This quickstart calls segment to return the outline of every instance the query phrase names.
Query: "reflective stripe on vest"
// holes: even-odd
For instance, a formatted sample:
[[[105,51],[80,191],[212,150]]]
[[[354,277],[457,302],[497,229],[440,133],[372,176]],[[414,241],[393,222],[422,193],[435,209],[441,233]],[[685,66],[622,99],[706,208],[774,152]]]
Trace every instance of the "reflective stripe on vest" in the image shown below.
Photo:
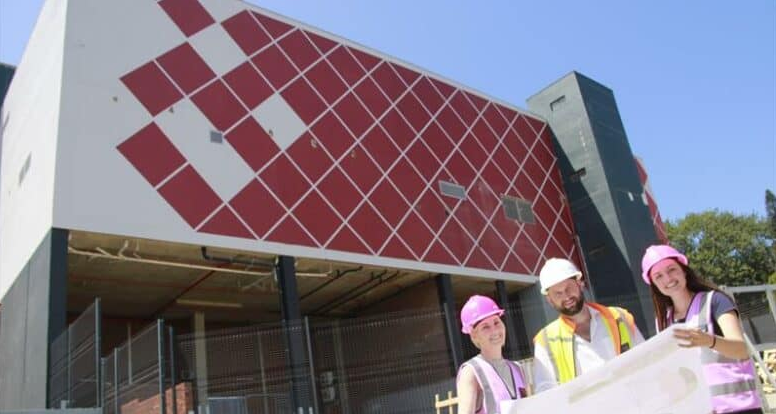
[[[701,348],[701,359],[704,366],[704,371],[712,397],[712,405],[716,413],[726,413],[758,408],[762,406],[757,390],[754,366],[750,359],[739,360],[728,358],[713,349]],[[711,307],[712,298],[716,291],[710,291],[702,294],[702,298],[693,298],[685,320],[692,324],[692,318],[697,317],[697,327],[714,335],[713,317]]]
[[[511,394],[508,387],[502,378],[498,374],[493,366],[484,359],[481,355],[478,355],[466,362],[461,366],[469,365],[474,368],[476,378],[483,392],[483,407],[479,412],[483,412],[488,414],[499,413],[500,409],[500,401],[511,400],[522,398],[526,396],[526,387],[525,382],[521,368],[513,361],[505,360],[510,370],[515,391],[515,395]]]
[[[549,357],[558,383],[565,383],[576,377],[575,342],[573,338],[574,332],[571,326],[560,317],[538,333],[534,339],[538,346],[543,346]],[[632,318],[617,308],[613,307],[606,307],[596,303],[585,304],[596,310],[601,314],[617,355],[630,349],[633,345],[632,339],[635,334],[635,325]]]

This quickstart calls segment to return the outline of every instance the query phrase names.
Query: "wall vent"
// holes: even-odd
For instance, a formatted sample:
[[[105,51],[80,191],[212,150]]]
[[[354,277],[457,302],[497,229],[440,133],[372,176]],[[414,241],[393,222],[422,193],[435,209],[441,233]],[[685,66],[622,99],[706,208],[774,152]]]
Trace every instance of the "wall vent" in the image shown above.
[[[464,187],[460,185],[453,183],[439,180],[439,184],[440,192],[444,195],[450,197],[462,200],[466,199],[466,191]]]
[[[505,216],[509,219],[518,221],[522,223],[531,224],[535,224],[535,217],[532,209],[532,205],[529,201],[509,196],[502,196],[502,205]]]

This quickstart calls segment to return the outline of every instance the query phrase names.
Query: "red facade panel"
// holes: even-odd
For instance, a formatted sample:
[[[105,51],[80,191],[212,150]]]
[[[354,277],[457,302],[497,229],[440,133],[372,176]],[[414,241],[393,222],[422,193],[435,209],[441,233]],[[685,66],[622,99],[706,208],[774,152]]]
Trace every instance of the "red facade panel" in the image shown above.
[[[181,100],[190,100],[256,174],[231,200],[221,200],[192,165],[180,168],[186,161],[155,125],[138,125],[138,132],[117,148],[154,185],[165,182],[158,191],[196,231],[354,253],[498,271],[535,274],[544,259],[551,256],[571,257],[574,253],[572,227],[545,123],[444,81],[370,52],[295,26],[253,10],[244,10],[217,23],[197,0],[164,0],[158,4],[187,38],[219,23],[246,59],[220,77],[209,68],[215,67],[186,42],[148,62],[138,62],[137,68],[122,77],[122,81],[153,117]],[[299,133],[280,143],[258,114],[268,101],[303,124]],[[503,195],[531,201],[536,223],[525,224],[506,218],[501,204]],[[440,179],[465,187],[465,199],[458,199],[440,193]],[[140,145],[166,159],[157,166],[146,165],[135,154]]]

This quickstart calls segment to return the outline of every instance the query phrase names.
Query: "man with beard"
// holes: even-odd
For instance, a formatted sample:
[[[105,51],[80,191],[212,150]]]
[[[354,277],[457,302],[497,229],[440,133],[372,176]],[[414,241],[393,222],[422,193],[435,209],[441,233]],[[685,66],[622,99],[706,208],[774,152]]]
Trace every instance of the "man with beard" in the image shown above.
[[[624,309],[616,307],[608,307],[585,300],[583,291],[584,283],[581,271],[568,259],[550,258],[540,270],[541,292],[552,307],[560,313],[559,318],[540,330],[534,338],[534,382],[535,392],[540,392],[569,381],[613,358],[645,340],[633,321],[632,315]]]

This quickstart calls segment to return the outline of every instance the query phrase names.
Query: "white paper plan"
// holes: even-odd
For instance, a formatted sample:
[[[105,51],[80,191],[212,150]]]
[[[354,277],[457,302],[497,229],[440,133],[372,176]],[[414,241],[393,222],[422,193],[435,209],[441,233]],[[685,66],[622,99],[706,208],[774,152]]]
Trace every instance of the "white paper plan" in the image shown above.
[[[681,348],[672,334],[673,328],[682,326],[675,325],[601,366],[567,383],[526,399],[503,402],[501,406],[501,414],[597,413],[640,414],[707,414],[712,412],[710,394],[703,375],[699,348]]]

